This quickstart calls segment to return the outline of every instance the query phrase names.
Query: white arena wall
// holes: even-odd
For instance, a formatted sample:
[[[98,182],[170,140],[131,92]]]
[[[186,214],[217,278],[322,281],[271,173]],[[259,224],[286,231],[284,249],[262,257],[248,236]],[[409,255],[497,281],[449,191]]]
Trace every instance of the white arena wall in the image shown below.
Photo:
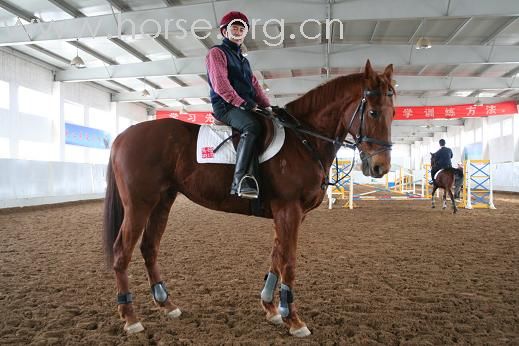
[[[409,146],[409,155],[411,159],[411,168],[416,170],[420,169],[424,163],[430,162],[430,152],[435,152],[439,147],[438,140],[444,138],[454,154],[453,165],[462,161],[467,158],[489,160],[491,161],[493,183],[494,190],[498,191],[519,192],[519,115],[466,119],[463,127],[450,127],[447,133],[436,133],[434,137],[423,142],[417,142]]]
[[[112,138],[132,124],[147,120],[147,111],[141,105],[110,102],[110,94],[95,87],[78,83],[63,83],[53,82],[53,75],[51,71],[26,59],[0,51],[0,208],[45,204],[103,197],[105,186],[105,172],[110,150],[83,147],[65,144],[65,122],[100,129],[110,133]]]

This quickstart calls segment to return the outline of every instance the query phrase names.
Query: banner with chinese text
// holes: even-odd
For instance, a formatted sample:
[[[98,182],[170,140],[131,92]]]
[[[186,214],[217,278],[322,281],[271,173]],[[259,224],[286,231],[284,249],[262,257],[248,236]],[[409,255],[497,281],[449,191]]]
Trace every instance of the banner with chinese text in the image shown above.
[[[489,104],[478,105],[470,104],[446,106],[420,106],[396,107],[395,112],[395,120],[413,120],[436,119],[464,118],[473,117],[483,117],[503,115],[510,115],[517,114],[517,104],[513,101]]]
[[[177,119],[182,121],[187,122],[198,124],[209,124],[213,123],[214,119],[211,112],[188,112],[190,113],[176,111],[162,110],[157,110],[156,113],[156,119],[171,118]]]
[[[444,106],[423,106],[395,107],[395,120],[416,120],[461,118],[482,117],[517,114],[517,104],[513,101],[509,101],[493,104],[486,104],[478,106],[471,104]],[[199,124],[210,124],[214,121],[211,112],[186,112],[163,110],[156,111],[156,119],[169,118],[173,118],[187,122]]]
[[[73,124],[69,123],[65,123],[65,143],[67,144],[87,147],[94,148],[105,149],[109,149],[110,145],[111,137],[110,133],[97,129]]]

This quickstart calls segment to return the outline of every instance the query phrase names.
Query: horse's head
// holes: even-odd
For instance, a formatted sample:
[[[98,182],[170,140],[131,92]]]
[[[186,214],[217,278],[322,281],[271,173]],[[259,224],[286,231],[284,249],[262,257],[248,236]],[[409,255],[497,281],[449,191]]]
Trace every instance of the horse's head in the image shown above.
[[[393,67],[392,64],[387,66],[382,74],[377,73],[372,69],[369,59],[365,66],[363,82],[363,100],[356,116],[360,119],[358,130],[355,132],[349,132],[356,138],[360,152],[360,156],[362,161],[362,170],[364,175],[380,178],[390,170],[391,160],[390,152],[391,148],[391,126],[394,114],[393,96],[395,92],[392,82]]]

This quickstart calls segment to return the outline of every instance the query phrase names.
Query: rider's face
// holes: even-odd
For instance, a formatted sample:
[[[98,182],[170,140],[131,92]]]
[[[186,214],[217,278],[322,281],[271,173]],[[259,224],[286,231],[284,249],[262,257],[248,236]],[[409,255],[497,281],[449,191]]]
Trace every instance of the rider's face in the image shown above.
[[[242,44],[244,40],[247,33],[247,29],[241,25],[233,24],[232,24],[229,31],[228,32],[225,28],[224,31],[224,36],[230,40],[231,41],[237,44]]]

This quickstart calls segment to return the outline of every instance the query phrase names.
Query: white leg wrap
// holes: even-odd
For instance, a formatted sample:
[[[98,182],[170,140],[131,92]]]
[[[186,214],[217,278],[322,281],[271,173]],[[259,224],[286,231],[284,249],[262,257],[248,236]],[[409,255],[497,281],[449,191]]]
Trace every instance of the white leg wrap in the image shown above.
[[[263,289],[261,292],[261,298],[264,302],[269,303],[273,302],[274,290],[275,290],[278,279],[277,275],[271,272],[269,272],[265,280],[265,284]]]

